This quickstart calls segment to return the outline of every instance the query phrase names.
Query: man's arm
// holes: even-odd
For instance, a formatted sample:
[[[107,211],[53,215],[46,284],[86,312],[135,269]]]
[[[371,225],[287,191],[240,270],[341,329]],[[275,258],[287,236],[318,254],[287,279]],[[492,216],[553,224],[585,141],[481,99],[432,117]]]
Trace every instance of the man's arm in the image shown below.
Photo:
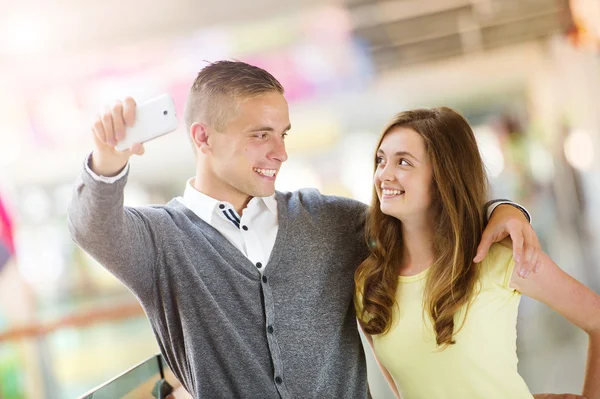
[[[495,199],[487,202],[484,206],[487,215],[487,219],[489,220],[495,208],[500,205],[507,204],[519,209],[528,220],[531,224],[531,216],[527,209],[520,205],[514,202],[507,199]]]
[[[483,261],[492,243],[501,241],[506,237],[510,236],[513,246],[513,257],[516,263],[516,269],[519,276],[526,278],[529,273],[537,271],[535,267],[541,250],[537,236],[530,223],[529,213],[522,207],[513,203],[504,203],[494,208],[486,227],[483,233],[482,238],[477,250],[477,254],[473,261],[477,263]]]
[[[587,364],[583,390],[583,394],[589,399],[600,399],[600,296],[584,285],[560,269],[543,251],[538,258],[538,272],[527,279],[523,279],[513,273],[511,278],[510,287],[517,289],[521,293],[546,304],[587,333],[589,338],[589,342]]]
[[[149,227],[150,223],[146,214],[141,211],[123,206],[123,191],[128,175],[119,176],[132,154],[143,154],[143,147],[139,144],[124,152],[119,152],[114,149],[117,140],[124,135],[125,127],[135,122],[135,102],[131,99],[127,99],[124,107],[120,102],[97,120],[92,129],[95,147],[81,176],[77,182],[68,212],[68,227],[74,241],[83,249],[91,255],[135,292],[149,289],[152,279],[151,269],[154,265],[156,257],[156,244]],[[111,183],[109,177],[117,176],[117,180]]]

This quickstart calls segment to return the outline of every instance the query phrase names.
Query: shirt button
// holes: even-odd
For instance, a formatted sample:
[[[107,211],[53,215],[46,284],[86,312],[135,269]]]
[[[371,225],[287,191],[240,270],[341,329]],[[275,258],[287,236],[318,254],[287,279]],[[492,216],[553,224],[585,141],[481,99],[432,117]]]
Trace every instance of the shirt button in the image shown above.
[[[220,204],[219,207],[220,209],[224,209],[225,207],[225,205],[224,204]]]
[[[257,262],[256,265],[257,268],[261,268],[262,267],[262,263],[261,262]]]
[[[268,277],[264,276],[262,278],[263,283],[267,283],[267,278]]]
[[[277,384],[281,384],[282,382],[282,378],[278,376],[276,378],[275,376],[275,381]]]
[[[243,225],[242,228],[245,232],[246,231],[248,230],[248,227],[245,225]]]
[[[269,325],[267,328],[268,333],[271,333],[272,334],[274,330],[274,329],[273,327]]]

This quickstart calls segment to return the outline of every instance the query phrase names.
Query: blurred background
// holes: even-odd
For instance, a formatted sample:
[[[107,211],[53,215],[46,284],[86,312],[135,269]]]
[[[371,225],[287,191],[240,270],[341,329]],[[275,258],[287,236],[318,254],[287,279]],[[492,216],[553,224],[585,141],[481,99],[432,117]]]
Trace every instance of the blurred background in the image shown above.
[[[167,91],[174,97],[180,116],[190,84],[206,62],[233,57],[265,68],[283,83],[291,110],[292,129],[288,143],[289,158],[277,181],[279,191],[311,186],[329,194],[343,195],[370,202],[373,147],[383,126],[397,112],[413,107],[449,105],[463,113],[474,127],[487,166],[495,198],[510,198],[527,207],[543,247],[565,271],[600,292],[600,1],[596,0],[310,0],[217,2],[184,0],[150,1],[0,1],[0,399],[57,399],[77,397],[159,351],[148,323],[132,294],[70,240],[66,226],[66,210],[74,181],[91,146],[90,120],[115,100],[131,94],[139,102]],[[519,369],[533,392],[581,392],[588,337],[542,304],[523,298],[519,321]],[[164,203],[181,194],[194,169],[193,155],[182,124],[177,132],[147,144],[145,156],[133,159],[126,195],[126,204]],[[370,381],[375,399],[392,397],[369,355]]]

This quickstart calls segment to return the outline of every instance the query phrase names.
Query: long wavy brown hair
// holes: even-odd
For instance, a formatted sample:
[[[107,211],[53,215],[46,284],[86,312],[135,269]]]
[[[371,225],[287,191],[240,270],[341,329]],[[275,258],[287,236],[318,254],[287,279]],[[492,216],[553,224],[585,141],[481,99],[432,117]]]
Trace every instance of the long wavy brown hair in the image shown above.
[[[432,167],[432,183],[433,201],[431,209],[434,222],[435,240],[433,244],[434,262],[428,271],[422,308],[431,318],[436,335],[437,345],[443,348],[455,343],[454,334],[460,330],[462,322],[455,331],[455,316],[464,305],[468,309],[471,299],[475,296],[478,269],[472,262],[484,228],[484,205],[487,199],[488,183],[484,167],[472,129],[462,116],[450,108],[442,107],[430,109],[418,109],[399,113],[385,128],[378,142],[378,149],[387,134],[396,127],[410,128],[420,134],[425,143],[426,152]],[[372,335],[385,334],[391,327],[400,267],[403,255],[402,225],[400,220],[382,213],[378,196],[374,187],[371,207],[367,216],[366,238],[371,250],[370,256],[358,267],[355,277],[358,305],[362,312],[358,317],[365,332]],[[374,158],[375,171],[378,164]]]

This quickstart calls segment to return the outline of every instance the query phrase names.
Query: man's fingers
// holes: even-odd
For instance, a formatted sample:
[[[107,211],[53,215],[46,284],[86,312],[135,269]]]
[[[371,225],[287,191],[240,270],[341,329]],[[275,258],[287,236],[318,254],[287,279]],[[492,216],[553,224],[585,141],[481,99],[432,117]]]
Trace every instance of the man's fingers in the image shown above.
[[[119,100],[112,108],[111,112],[112,116],[115,139],[117,141],[121,140],[124,136],[125,130],[125,123],[123,115],[123,105]]]
[[[103,123],[101,119],[101,116],[98,116],[95,121],[93,125],[92,130],[95,136],[104,144],[106,144],[106,137],[103,126]]]
[[[476,255],[473,261],[477,263],[481,262],[485,257],[490,247],[494,241],[494,237],[491,233],[484,231],[479,245],[477,249]]]
[[[531,228],[525,227],[523,230],[523,234],[524,240],[521,272],[523,273],[523,277],[526,278],[528,274],[534,270],[535,264],[536,259],[534,259],[536,255],[537,248],[535,244],[535,240],[534,235]]]
[[[527,268],[525,276],[526,278],[531,272],[536,273],[539,267],[540,259],[540,255],[541,251],[537,248],[533,248],[531,251],[531,257],[527,260],[526,267]]]
[[[113,148],[116,144],[114,133],[112,113],[109,110],[102,115],[102,122],[105,135],[106,143]]]
[[[526,238],[525,245],[526,249],[524,254],[526,270],[526,275],[533,271],[535,274],[538,269],[538,261],[541,253],[541,249],[538,238],[535,232],[531,226],[527,226],[524,230],[525,230],[524,234]]]
[[[133,154],[139,155],[143,155],[145,153],[145,149],[142,143],[136,143],[134,144],[133,144],[130,150]]]
[[[123,116],[124,122],[126,127],[130,127],[134,125],[135,121],[136,113],[136,104],[135,100],[131,97],[126,97],[124,101],[123,112]]]
[[[511,238],[513,245],[513,257],[516,263],[521,263],[523,256],[524,237],[522,229],[514,227],[509,230],[509,234]]]
[[[531,229],[534,241],[534,245],[536,249],[536,262],[533,271],[535,273],[537,273],[539,269],[539,265],[540,263],[539,261],[541,252],[542,252],[538,237],[532,227]]]

